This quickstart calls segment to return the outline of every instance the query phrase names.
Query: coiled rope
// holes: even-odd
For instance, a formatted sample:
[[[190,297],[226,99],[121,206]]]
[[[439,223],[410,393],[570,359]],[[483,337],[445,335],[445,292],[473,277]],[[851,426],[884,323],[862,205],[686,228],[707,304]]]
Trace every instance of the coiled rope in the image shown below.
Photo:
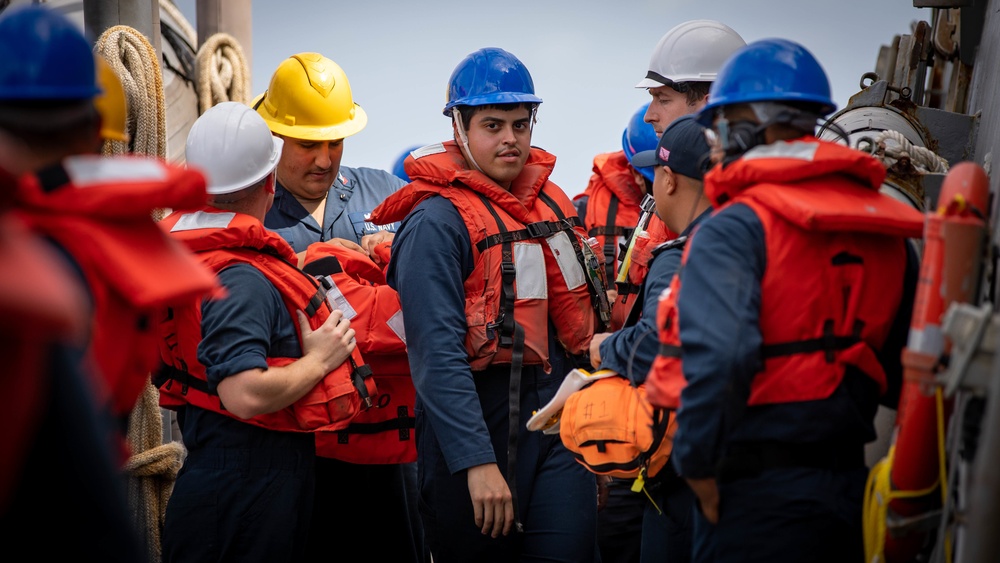
[[[137,30],[129,26],[119,25],[107,29],[98,39],[95,49],[97,53],[104,57],[120,79],[125,92],[128,108],[127,127],[130,139],[129,143],[113,142],[105,144],[105,154],[141,154],[164,158],[166,153],[166,116],[162,77],[155,50],[148,40]]]
[[[178,442],[162,443],[162,417],[158,402],[158,389],[148,382],[146,388],[129,417],[128,441],[133,453],[124,467],[127,478],[127,493],[133,519],[145,532],[149,562],[161,561],[161,532],[165,517],[166,506],[185,455],[184,446]]]
[[[241,102],[245,104],[249,102],[250,75],[243,49],[235,38],[225,33],[217,33],[209,37],[199,48],[196,57],[197,86],[199,99],[199,113],[203,113],[216,104],[227,101]]]
[[[916,169],[925,173],[946,173],[949,167],[948,162],[933,151],[924,147],[915,146],[900,132],[893,130],[885,130],[880,133],[875,140],[875,145],[881,149],[877,155],[887,167],[892,165],[901,158],[908,158]],[[886,144],[887,140],[893,141],[895,145]]]

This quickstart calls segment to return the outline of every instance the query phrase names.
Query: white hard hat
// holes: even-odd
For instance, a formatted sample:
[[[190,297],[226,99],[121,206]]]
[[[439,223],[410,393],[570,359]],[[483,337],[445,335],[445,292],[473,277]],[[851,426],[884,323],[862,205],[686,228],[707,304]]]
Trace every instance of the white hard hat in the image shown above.
[[[208,185],[207,192],[214,195],[233,193],[253,185],[274,171],[280,158],[283,140],[274,136],[264,119],[247,105],[236,102],[222,102],[208,109],[192,125],[186,141],[186,161],[189,166],[197,167],[206,174]]]
[[[742,37],[730,27],[715,20],[692,20],[680,24],[668,31],[658,42],[651,56],[647,76],[634,87],[639,88],[652,88],[684,82],[713,82],[723,64],[734,52],[746,45]]]

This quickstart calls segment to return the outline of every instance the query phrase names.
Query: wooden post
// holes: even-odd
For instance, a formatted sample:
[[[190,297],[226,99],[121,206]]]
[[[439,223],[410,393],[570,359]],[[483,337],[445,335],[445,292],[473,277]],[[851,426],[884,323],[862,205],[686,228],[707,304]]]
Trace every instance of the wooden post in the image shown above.
[[[84,27],[87,33],[95,39],[108,29],[117,25],[124,25],[134,28],[145,36],[156,50],[157,58],[161,56],[159,5],[158,0],[84,0],[83,4],[84,18]]]
[[[207,38],[216,33],[222,32],[233,36],[242,48],[247,64],[247,69],[252,68],[252,33],[251,0],[198,0],[196,16],[199,47]]]

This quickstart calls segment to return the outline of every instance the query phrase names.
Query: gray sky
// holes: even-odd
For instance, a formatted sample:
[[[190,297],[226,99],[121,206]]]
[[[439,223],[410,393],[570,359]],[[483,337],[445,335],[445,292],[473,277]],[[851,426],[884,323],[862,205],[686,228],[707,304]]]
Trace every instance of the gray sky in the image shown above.
[[[819,60],[829,75],[838,109],[859,89],[861,75],[874,69],[880,45],[889,45],[896,34],[909,34],[912,21],[930,20],[932,10],[912,8],[912,0],[539,0],[506,0],[502,2],[440,0],[294,1],[254,0],[251,80],[254,95],[265,90],[271,74],[280,62],[296,52],[316,51],[336,61],[348,76],[355,100],[370,116],[367,128],[346,140],[343,165],[390,169],[398,155],[409,147],[450,139],[450,120],[442,115],[450,72],[467,54],[483,47],[501,47],[521,59],[531,72],[538,95],[543,99],[532,143],[557,156],[553,180],[572,196],[585,189],[596,153],[621,150],[621,135],[631,115],[650,98],[646,90],[633,88],[645,75],[651,52],[662,35],[676,24],[692,19],[717,19],[735,29],[747,41],[779,36],[803,43]],[[195,0],[175,0],[177,7],[195,24]]]

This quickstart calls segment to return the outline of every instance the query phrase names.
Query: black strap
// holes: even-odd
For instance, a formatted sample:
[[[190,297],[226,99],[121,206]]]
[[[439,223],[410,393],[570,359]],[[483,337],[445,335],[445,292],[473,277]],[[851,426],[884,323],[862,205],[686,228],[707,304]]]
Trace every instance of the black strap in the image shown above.
[[[516,278],[516,268],[513,261],[513,240],[502,241],[501,258],[501,278],[502,286],[501,290],[500,315],[494,322],[487,325],[488,329],[500,329],[500,346],[506,348],[513,347],[514,323],[514,305],[516,298],[514,287],[514,282]],[[496,222],[501,235],[509,232],[493,206],[484,195],[476,193]]]
[[[158,388],[165,388],[170,391],[175,381],[181,385],[181,395],[187,395],[188,391],[192,388],[207,395],[213,395],[217,396],[217,393],[210,392],[207,381],[196,377],[187,371],[174,366],[161,363],[160,367],[152,377],[152,384]]]
[[[834,334],[834,322],[831,318],[824,322],[823,331],[823,336],[817,338],[773,344],[764,345],[762,349],[763,357],[768,358],[797,354],[812,353],[820,351],[825,351],[825,359],[827,363],[833,363],[836,358],[836,352],[846,349],[860,342],[861,333],[864,327],[864,322],[860,320],[855,321],[852,334],[848,336],[839,336]]]
[[[488,236],[475,245],[480,254],[487,249],[498,244],[510,243],[527,240],[545,238],[556,233],[564,231],[572,230],[574,221],[568,220],[563,220],[561,221],[542,221],[526,224],[524,229],[513,231],[506,231]]]
[[[344,272],[342,266],[337,257],[331,256],[325,256],[304,265],[301,271],[316,277],[335,274]]]
[[[523,526],[519,517],[517,486],[517,468],[518,440],[521,427],[520,420],[520,392],[525,334],[524,329],[520,324],[515,323],[509,386],[508,404],[509,416],[507,454],[507,480],[512,496],[512,504],[515,520],[515,529],[519,532],[523,532]]]
[[[660,343],[658,351],[658,355],[662,357],[671,358],[680,358],[681,356],[682,348],[679,346],[661,343]]]
[[[626,236],[631,236],[634,229],[630,227],[626,227],[611,225],[606,225],[604,226],[597,226],[590,228],[587,232],[589,236],[601,236],[605,235]]]
[[[603,251],[605,259],[605,263],[606,279],[611,280],[615,279],[615,267],[614,252],[617,239],[617,236],[605,236]],[[606,221],[606,225],[610,226],[615,225],[619,200],[616,195],[612,195],[609,203]]]
[[[373,398],[367,390],[366,381],[373,376],[373,371],[369,365],[364,364],[359,367],[351,356],[348,359],[352,368],[351,377],[354,385],[359,395],[363,409],[370,408],[373,404]]]
[[[386,432],[397,431],[398,435],[399,441],[407,441],[411,439],[411,432],[415,427],[415,418],[409,414],[409,409],[405,406],[399,406],[397,409],[397,417],[379,422],[366,423],[352,422],[346,429],[336,432],[338,444],[345,444],[349,443],[351,434],[360,435],[372,435]]]
[[[57,189],[70,183],[70,179],[66,170],[61,164],[56,164],[40,170],[36,174],[41,188],[44,192],[49,193]]]

